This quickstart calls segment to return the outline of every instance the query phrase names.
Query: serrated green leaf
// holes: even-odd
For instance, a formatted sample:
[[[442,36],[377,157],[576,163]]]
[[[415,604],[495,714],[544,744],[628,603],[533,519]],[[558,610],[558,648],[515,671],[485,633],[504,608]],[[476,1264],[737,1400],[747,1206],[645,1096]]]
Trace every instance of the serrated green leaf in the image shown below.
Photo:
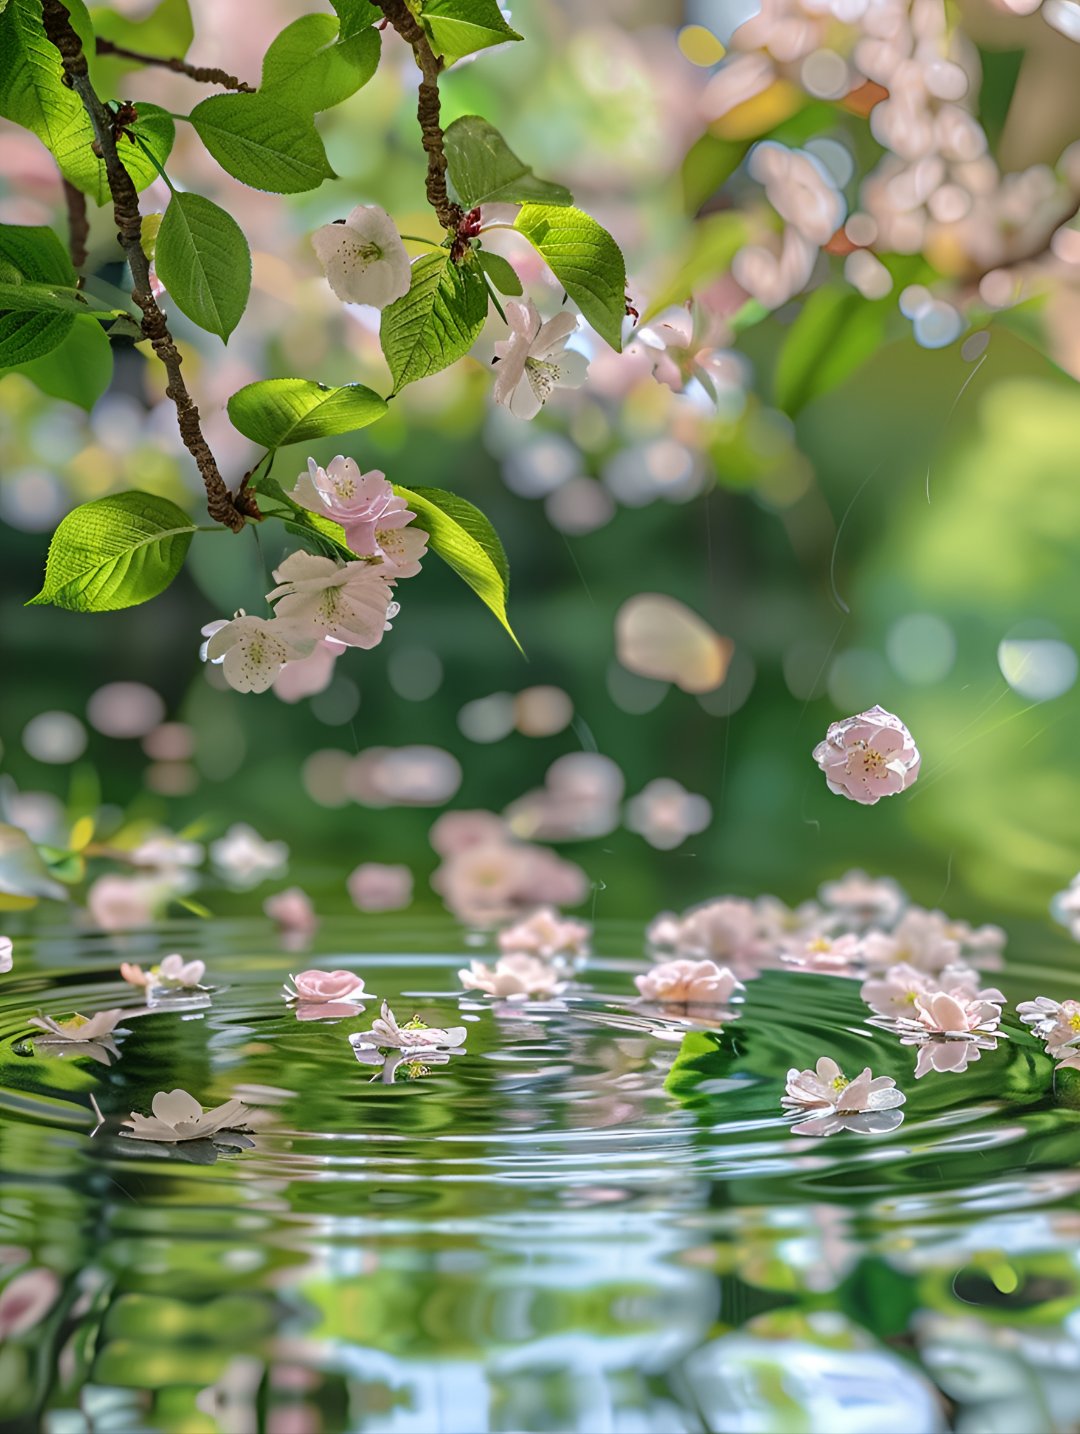
[[[298,193],[317,188],[324,178],[334,177],[321,138],[311,119],[282,106],[269,95],[242,93],[215,95],[195,106],[189,118],[209,152],[227,173],[250,187],[275,193]]]
[[[885,301],[870,301],[847,287],[826,285],[811,293],[787,333],[780,351],[773,380],[774,403],[792,417],[808,403],[838,385],[881,347],[890,307]]]
[[[298,378],[281,378],[254,382],[233,394],[227,404],[230,421],[245,436],[270,449],[350,432],[368,426],[387,413],[386,401],[371,389],[359,384],[334,387]]]
[[[476,258],[499,293],[509,296],[519,296],[523,294],[523,285],[512,265],[502,256],[486,250],[477,250]]]
[[[497,129],[479,116],[469,115],[455,120],[445,131],[444,141],[450,181],[457,197],[466,209],[493,202],[534,202],[560,206],[572,204],[572,194],[564,186],[539,179],[532,169],[515,155]]]
[[[182,565],[196,527],[178,506],[165,498],[134,490],[80,505],[64,518],[50,541],[43,589],[30,604],[51,604],[74,612],[111,611],[136,605],[157,596],[172,582]]]
[[[112,350],[107,336],[96,320],[80,319],[72,325],[68,334],[55,348],[42,356],[5,369],[4,373],[20,373],[29,379],[44,393],[52,397],[73,403],[89,412],[109,386],[113,370]]]
[[[243,230],[227,212],[199,194],[174,192],[158,231],[155,246],[155,271],[179,309],[197,325],[227,341],[242,316],[247,303],[251,284],[251,257]]]
[[[260,92],[308,117],[340,104],[370,80],[380,62],[381,42],[379,32],[370,25],[344,38],[339,37],[339,20],[325,13],[300,16],[274,39],[264,56]]]
[[[46,897],[62,901],[68,899],[66,891],[51,875],[47,865],[34,844],[22,829],[5,823],[0,823],[0,893],[19,898],[33,898]]]
[[[10,289],[14,297],[14,307],[4,310],[0,300],[0,367],[11,367],[35,361],[50,354],[68,338],[73,326],[73,316],[56,306],[28,303],[29,294],[20,292],[27,284],[54,287],[75,285],[76,275],[69,257],[57,235],[46,226],[1,225],[0,230],[0,257],[5,273],[4,287]]]
[[[626,272],[622,253],[612,236],[589,215],[575,208],[528,204],[519,211],[514,227],[532,243],[597,333],[616,351],[621,351],[621,331],[626,312]]]
[[[422,256],[413,263],[409,292],[383,309],[380,333],[382,347],[394,381],[394,391],[439,371],[467,353],[484,326],[488,305],[488,294],[479,265],[469,258],[460,265],[452,261],[448,250],[444,249]]]
[[[420,13],[421,20],[428,34],[433,51],[449,66],[462,57],[488,47],[524,38],[506,22],[496,0],[424,0]]]
[[[463,498],[438,488],[409,488],[394,484],[394,492],[405,500],[416,515],[416,527],[428,532],[430,548],[458,574],[494,614],[520,650],[521,646],[508,621],[506,610],[509,586],[509,565],[501,542],[492,524],[480,510]]]
[[[117,146],[117,154],[139,192],[158,178],[158,166],[165,167],[175,139],[175,125],[169,112],[147,102],[138,102],[138,118],[130,127],[141,143],[122,137]],[[100,206],[104,206],[111,198],[104,162],[93,152],[94,134],[88,117],[80,105],[67,124],[57,135],[52,146],[54,156],[66,179]]]
[[[749,238],[745,217],[734,210],[707,216],[694,224],[685,242],[676,250],[666,275],[642,319],[647,320],[667,308],[684,302],[700,287],[713,281],[727,270],[735,254]]]

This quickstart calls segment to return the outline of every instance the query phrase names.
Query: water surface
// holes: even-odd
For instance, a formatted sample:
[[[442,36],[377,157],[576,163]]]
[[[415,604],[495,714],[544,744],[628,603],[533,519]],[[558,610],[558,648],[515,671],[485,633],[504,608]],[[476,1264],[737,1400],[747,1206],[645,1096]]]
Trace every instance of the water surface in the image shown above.
[[[54,1272],[60,1293],[40,1323],[0,1346],[0,1421],[10,1430],[369,1431],[373,1434],[819,1430],[834,1434],[1073,1430],[1080,1425],[1080,1112],[1039,1045],[1008,1015],[1005,1040],[962,1073],[913,1078],[915,1052],[868,1024],[856,982],[777,970],[750,983],[738,1020],[711,1032],[652,1017],[633,1000],[641,930],[612,924],[597,933],[600,956],[562,1002],[525,1008],[461,996],[456,973],[469,951],[451,924],[369,920],[324,927],[312,951],[288,953],[264,922],[179,924],[144,939],[47,934],[18,943],[16,968],[0,987],[0,1280],[28,1267]],[[300,1021],[280,998],[285,975],[308,964],[355,968],[400,1017],[468,1027],[465,1052],[423,1074],[386,1083],[355,1059],[346,1036],[369,1027],[379,1002],[342,1021]],[[895,1078],[908,1095],[903,1125],[886,1136],[793,1137],[779,1105],[786,1070],[824,1055]],[[252,1149],[140,1144],[118,1133],[120,1119],[176,1086],[211,1106],[238,1094],[260,1112]],[[210,1004],[139,1014],[140,994],[117,979],[120,959],[150,962],[175,949],[207,960]],[[110,1062],[44,1053],[26,1017],[130,1006]],[[1010,999],[1071,994],[1053,959],[1001,981]]]

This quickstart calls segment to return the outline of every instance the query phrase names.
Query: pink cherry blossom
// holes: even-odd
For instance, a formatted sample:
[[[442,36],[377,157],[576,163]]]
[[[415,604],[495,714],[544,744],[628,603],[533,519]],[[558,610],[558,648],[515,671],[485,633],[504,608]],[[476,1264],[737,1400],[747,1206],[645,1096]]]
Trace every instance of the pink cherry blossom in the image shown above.
[[[294,886],[275,893],[264,901],[263,910],[277,925],[281,932],[307,938],[312,935],[318,926],[318,920],[311,898],[300,888]]]
[[[339,969],[328,971],[313,968],[289,977],[293,984],[291,988],[286,983],[285,998],[310,1004],[326,1002],[359,1002],[370,997],[370,993],[365,991],[365,983],[363,978],[350,971]]]
[[[548,962],[564,958],[579,958],[587,956],[592,927],[587,923],[564,917],[552,906],[542,906],[522,920],[500,931],[497,940],[502,953],[526,953]]]
[[[729,897],[710,901],[689,910],[680,918],[665,913],[651,925],[648,932],[649,943],[656,949],[669,950],[678,957],[711,960],[730,967],[741,980],[754,975],[765,948],[760,935],[758,913],[753,903],[740,898]]]
[[[439,855],[445,858],[471,847],[509,839],[509,830],[503,819],[492,812],[482,810],[468,811],[446,811],[433,824],[428,835],[431,845]]]
[[[833,937],[822,933],[814,935],[805,940],[784,942],[780,958],[787,964],[812,973],[845,976],[856,976],[863,970],[862,943],[856,935],[849,933]]]
[[[813,1069],[800,1070],[793,1068],[788,1071],[785,1095],[781,1098],[781,1105],[790,1112],[797,1112],[806,1117],[791,1127],[793,1135],[823,1136],[847,1129],[860,1133],[882,1133],[898,1126],[903,1118],[897,1108],[907,1100],[890,1077],[873,1077],[869,1066],[853,1079],[849,1080],[835,1061],[828,1057],[821,1057]]]
[[[904,963],[927,972],[940,971],[961,962],[961,949],[959,941],[949,935],[949,925],[941,913],[926,911],[918,907],[910,907],[890,934],[874,930],[866,932],[863,941],[864,958],[873,969],[885,968],[898,963]]]
[[[474,959],[467,968],[460,969],[458,974],[464,988],[511,1001],[523,1001],[529,998],[549,998],[559,996],[567,985],[566,979],[560,979],[558,968],[546,961],[525,952],[515,952],[499,957],[492,967]]]
[[[860,869],[852,869],[840,878],[822,885],[819,893],[824,906],[847,920],[862,926],[871,924],[890,926],[899,916],[907,899],[896,881],[888,877],[872,878]]]
[[[158,967],[151,973],[154,983],[170,987],[189,989],[199,985],[205,972],[205,963],[200,960],[185,961],[180,954],[172,954],[163,958]]]
[[[403,909],[411,903],[413,891],[413,874],[408,866],[367,862],[358,866],[347,879],[347,887],[353,903],[359,910],[367,912],[379,912]]]
[[[312,459],[308,459],[308,473],[301,474],[291,495],[295,502],[338,523],[345,531],[346,545],[359,556],[385,556],[378,540],[378,533],[391,533],[406,527],[415,517],[404,499],[394,494],[392,486],[380,470],[372,470],[364,474],[353,459],[338,455],[323,469]]]
[[[995,1031],[1000,1023],[1002,1015],[1001,1005],[993,999],[974,999],[942,990],[926,991],[917,996],[909,1019],[912,1033],[918,1033],[916,1028],[930,1035],[964,1036],[970,1033],[989,1034]],[[989,993],[1005,1000],[998,992]],[[906,1020],[904,1025],[907,1030],[910,1026]]]
[[[911,734],[900,719],[878,705],[867,711],[831,724],[824,740],[815,747],[813,757],[825,775],[830,790],[862,804],[874,804],[883,797],[896,794],[911,786],[918,776],[921,759]]]
[[[745,989],[731,970],[708,959],[696,960],[678,959],[658,964],[647,972],[634,978],[640,994],[645,1000],[663,1004],[694,1005],[725,1005]]]

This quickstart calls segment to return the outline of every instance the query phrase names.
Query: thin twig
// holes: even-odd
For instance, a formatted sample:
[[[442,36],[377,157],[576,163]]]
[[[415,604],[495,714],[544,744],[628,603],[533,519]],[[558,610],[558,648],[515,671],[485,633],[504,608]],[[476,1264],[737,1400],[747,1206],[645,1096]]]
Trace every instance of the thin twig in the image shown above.
[[[72,264],[76,270],[81,270],[87,259],[87,242],[89,234],[89,222],[85,195],[65,178],[62,179],[63,189],[68,215],[69,247]]]
[[[44,33],[61,54],[65,83],[77,93],[90,119],[95,135],[94,151],[100,154],[105,166],[119,238],[132,273],[132,298],[142,311],[141,329],[168,373],[167,396],[174,402],[181,438],[198,466],[207,494],[209,516],[236,532],[245,527],[245,515],[230,493],[201,430],[198,410],[181,375],[181,357],[151,289],[149,263],[141,245],[141,218],[135,184],[119,159],[111,117],[93,88],[81,42],[71,24],[70,15],[62,0],[42,0]]]
[[[444,147],[444,136],[440,121],[440,100],[438,82],[443,62],[434,53],[423,29],[404,0],[375,0],[392,27],[411,47],[422,76],[418,94],[417,115],[421,130],[422,143],[428,159],[426,190],[428,201],[444,228],[456,234],[464,215],[462,207],[449,199],[446,178],[447,162]]]
[[[194,66],[178,58],[162,57],[135,51],[100,37],[96,41],[97,55],[106,55],[130,60],[143,65],[161,67],[203,83],[215,84],[231,90],[243,92],[254,92],[254,87],[218,68]]]

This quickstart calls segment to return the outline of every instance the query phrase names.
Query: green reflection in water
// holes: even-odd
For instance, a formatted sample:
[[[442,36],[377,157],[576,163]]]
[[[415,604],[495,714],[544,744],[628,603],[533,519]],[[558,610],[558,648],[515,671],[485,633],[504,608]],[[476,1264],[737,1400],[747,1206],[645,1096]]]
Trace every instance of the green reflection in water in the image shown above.
[[[171,931],[160,948],[145,940],[43,937],[5,981],[0,1009],[0,1280],[0,1421],[11,1430],[372,1431],[381,1434],[496,1431],[799,1431],[1068,1430],[1080,1420],[1080,1119],[1069,1088],[1025,1028],[1007,1017],[1007,1037],[962,1073],[912,1077],[916,1053],[867,1023],[856,983],[783,971],[763,973],[724,1029],[682,1032],[632,1002],[632,939],[602,930],[589,987],[552,1006],[509,1006],[463,998],[457,990],[458,939],[449,929],[384,929],[378,954],[353,954],[355,927],[322,933],[318,955],[274,950],[264,927],[216,924]],[[355,967],[400,1016],[469,1028],[465,1051],[417,1079],[385,1083],[354,1058],[346,1036],[369,1027],[378,1003],[341,1020],[301,1021],[279,998],[288,971],[314,964]],[[792,1138],[778,1106],[786,1070],[824,1055],[894,1077],[908,1095],[903,1126],[883,1137]],[[253,1149],[226,1153],[207,1140],[174,1147],[138,1144],[119,1134],[119,1119],[177,1085],[211,1106],[239,1094],[258,1114]],[[140,1011],[114,976],[120,958],[149,960],[175,948],[207,959],[211,1004]],[[58,1058],[28,1040],[27,1016],[97,1010],[126,1005],[114,1059]],[[1004,979],[1008,996],[1068,995],[1068,984],[1045,976]],[[29,1291],[27,1312],[2,1313],[13,1289]],[[106,1118],[96,1135],[91,1093]]]

